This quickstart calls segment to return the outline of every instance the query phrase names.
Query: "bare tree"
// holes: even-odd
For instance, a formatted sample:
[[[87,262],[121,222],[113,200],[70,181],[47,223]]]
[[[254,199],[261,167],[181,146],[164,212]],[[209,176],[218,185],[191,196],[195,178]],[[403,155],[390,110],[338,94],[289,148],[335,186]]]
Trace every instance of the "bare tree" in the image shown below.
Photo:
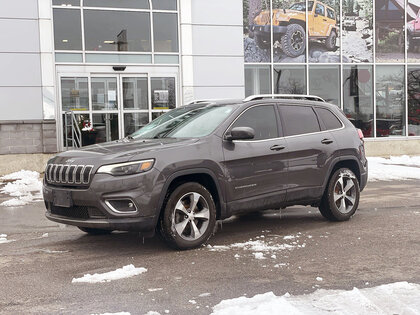
[[[262,1],[260,0],[249,0],[249,8],[248,21],[249,25],[252,25],[255,17],[261,12],[262,8]]]

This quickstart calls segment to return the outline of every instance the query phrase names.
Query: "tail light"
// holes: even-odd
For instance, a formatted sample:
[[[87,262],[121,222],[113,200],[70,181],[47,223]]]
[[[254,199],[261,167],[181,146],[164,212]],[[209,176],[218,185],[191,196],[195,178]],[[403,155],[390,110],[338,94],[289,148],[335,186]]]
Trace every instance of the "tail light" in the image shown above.
[[[362,131],[361,129],[357,129],[358,135],[361,142],[361,146],[360,144],[359,149],[360,156],[364,158],[365,156],[364,140],[364,136]]]
[[[364,137],[363,133],[361,129],[357,129],[358,134],[361,141],[364,142]]]

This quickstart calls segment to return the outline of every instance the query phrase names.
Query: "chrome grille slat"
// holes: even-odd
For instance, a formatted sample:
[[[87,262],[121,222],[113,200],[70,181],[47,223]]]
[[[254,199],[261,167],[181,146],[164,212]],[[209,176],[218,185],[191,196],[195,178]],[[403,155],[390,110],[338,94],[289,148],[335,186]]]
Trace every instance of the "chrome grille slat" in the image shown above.
[[[45,171],[45,178],[48,183],[59,184],[78,184],[89,185],[92,176],[93,165],[79,165],[57,164],[48,164]]]

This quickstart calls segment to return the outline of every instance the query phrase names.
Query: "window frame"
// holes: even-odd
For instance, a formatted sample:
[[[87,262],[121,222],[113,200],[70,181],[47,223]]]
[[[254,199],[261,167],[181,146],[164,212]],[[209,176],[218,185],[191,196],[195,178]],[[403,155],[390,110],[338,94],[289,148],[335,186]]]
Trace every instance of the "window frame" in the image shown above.
[[[234,119],[229,125],[226,129],[223,134],[223,139],[225,139],[226,135],[231,131],[232,127],[239,118],[249,110],[256,107],[265,106],[271,106],[273,109],[275,113],[277,129],[277,137],[270,138],[264,139],[260,139],[256,140],[252,139],[248,140],[234,140],[231,142],[255,142],[253,143],[261,142],[270,141],[282,138],[284,138],[282,123],[281,119],[280,118],[278,108],[276,104],[272,103],[259,103],[261,104],[256,104],[249,106],[241,111]]]
[[[330,131],[339,130],[344,128],[344,124],[340,118],[334,113],[329,109],[325,107],[319,106],[313,106],[314,111],[318,119],[321,129],[321,131]],[[339,128],[328,129],[325,124],[323,120],[320,116],[317,111],[317,109],[325,110],[329,112],[338,120],[341,125]]]
[[[327,132],[329,132],[329,130],[322,130],[322,125],[321,127],[320,119],[317,114],[314,108],[314,106],[306,104],[278,104],[277,106],[279,115],[282,123],[284,138],[298,137],[303,136],[320,133]],[[284,107],[288,106],[289,107],[310,107],[313,112],[317,120],[319,128],[319,131],[310,132],[306,133],[302,133],[293,135],[286,135],[286,127],[284,122],[285,122],[284,118],[281,112],[281,107],[283,106]]]

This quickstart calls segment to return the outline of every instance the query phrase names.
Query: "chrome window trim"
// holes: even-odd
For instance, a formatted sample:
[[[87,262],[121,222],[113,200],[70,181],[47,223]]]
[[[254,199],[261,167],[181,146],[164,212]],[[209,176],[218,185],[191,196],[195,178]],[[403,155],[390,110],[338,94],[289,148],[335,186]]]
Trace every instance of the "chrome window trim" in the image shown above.
[[[266,139],[256,140],[234,140],[231,142],[236,143],[254,143],[271,141],[276,140],[292,138],[297,137],[323,133],[341,130],[345,128],[345,125],[342,120],[333,113],[335,116],[340,122],[342,126],[339,128],[327,130],[322,130],[317,132],[307,133],[296,135],[278,137]],[[278,104],[273,104],[267,103],[269,104],[258,104],[251,106],[246,109],[235,118],[235,119],[228,127],[225,131],[223,135],[223,140],[226,141],[225,138],[226,134],[231,127],[239,118],[242,115],[248,110],[254,107],[259,106],[274,106],[278,105],[291,106],[309,106],[313,108],[314,106],[315,105],[303,104],[290,105]],[[323,108],[325,107],[318,106],[318,107]],[[333,112],[328,109],[330,112]],[[317,116],[316,112],[315,113]]]
[[[135,202],[130,198],[110,198],[112,199],[107,199],[106,198],[105,203],[110,209],[112,211],[119,214],[125,214],[130,215],[138,213],[139,211]],[[116,209],[111,205],[109,201],[113,201],[114,200],[127,200],[131,201],[134,205],[136,210],[134,211],[120,211]]]

